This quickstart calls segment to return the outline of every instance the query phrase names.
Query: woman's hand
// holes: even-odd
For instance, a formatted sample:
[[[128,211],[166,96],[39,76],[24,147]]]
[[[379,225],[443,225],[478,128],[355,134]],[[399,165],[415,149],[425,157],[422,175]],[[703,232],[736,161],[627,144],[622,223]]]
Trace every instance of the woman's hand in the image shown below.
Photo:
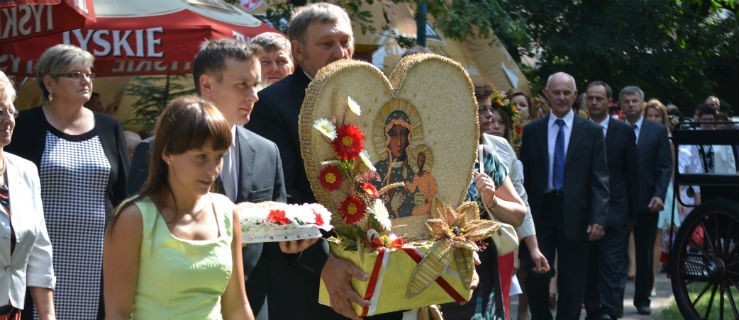
[[[480,194],[485,205],[490,206],[493,204],[496,190],[495,185],[492,179],[488,175],[483,173],[475,172],[474,175],[474,183],[476,188]]]

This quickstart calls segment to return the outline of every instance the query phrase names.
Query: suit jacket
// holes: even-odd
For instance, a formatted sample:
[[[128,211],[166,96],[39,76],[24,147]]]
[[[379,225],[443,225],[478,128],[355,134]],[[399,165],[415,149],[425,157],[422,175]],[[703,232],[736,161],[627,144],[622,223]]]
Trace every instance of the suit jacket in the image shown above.
[[[49,288],[54,289],[56,280],[52,263],[52,248],[46,227],[40,189],[40,184],[36,166],[31,162],[14,155],[2,152],[6,160],[11,219],[4,213],[0,213],[2,222],[0,235],[4,242],[0,250],[0,265],[7,267],[0,269],[0,300],[20,309],[24,308],[24,302],[27,286]],[[10,228],[11,223],[17,239],[15,249],[11,256],[10,249]],[[9,219],[10,224],[6,224]]]
[[[286,202],[286,197],[283,174],[279,153],[275,144],[264,138],[242,127],[237,126],[236,133],[239,149],[239,173],[237,197],[231,200],[237,203],[246,201],[250,202],[273,201]],[[279,257],[281,251],[276,243],[254,243],[244,247],[243,252],[244,275],[247,285],[247,294],[252,308],[257,319],[266,319],[266,309],[262,311],[266,295],[266,266],[261,266],[259,262],[263,251],[277,251],[265,256]],[[147,176],[149,161],[149,152],[154,136],[140,142],[136,147],[129,178],[129,194],[138,193]]]
[[[565,158],[565,165],[563,195],[564,235],[568,241],[587,241],[587,226],[593,223],[601,225],[606,224],[607,205],[609,196],[608,183],[608,172],[604,147],[602,129],[588,120],[575,116],[573,121],[568,149]],[[524,185],[529,195],[529,202],[536,228],[540,229],[539,222],[542,216],[547,214],[542,206],[544,196],[548,188],[549,166],[547,128],[549,116],[532,122],[524,127],[520,156],[524,169]]]
[[[645,118],[642,122],[637,145],[639,174],[639,196],[637,204],[637,212],[648,212],[648,204],[651,198],[658,197],[664,201],[667,188],[669,184],[673,162],[670,149],[670,145],[666,127],[663,125],[650,121]]]
[[[623,226],[627,224],[629,220],[634,221],[638,211],[637,207],[638,191],[638,155],[636,145],[634,132],[631,127],[620,121],[610,118],[606,135],[606,150],[609,173],[609,186],[610,194],[608,208],[608,218],[605,226]]]
[[[259,100],[254,107],[250,122],[245,126],[277,144],[282,160],[289,203],[298,203],[315,202],[315,198],[307,178],[300,150],[298,127],[299,114],[305,95],[305,91],[311,80],[299,66],[292,74],[259,92]],[[317,303],[320,274],[329,255],[329,248],[326,239],[319,239],[318,242],[298,255],[284,255],[271,251],[264,254],[277,254],[266,258],[273,264],[269,273],[270,285],[268,294],[276,298],[269,301],[270,319],[318,319],[322,320],[337,319],[345,319],[329,308]],[[300,297],[295,299],[289,299],[285,297]]]
[[[298,118],[305,95],[306,88],[311,81],[299,66],[293,74],[259,92],[259,100],[255,105],[250,121],[245,127],[277,144],[283,165],[285,180],[285,185],[288,196],[288,203],[295,203],[299,204],[316,201],[307,178],[300,150],[298,127]]]

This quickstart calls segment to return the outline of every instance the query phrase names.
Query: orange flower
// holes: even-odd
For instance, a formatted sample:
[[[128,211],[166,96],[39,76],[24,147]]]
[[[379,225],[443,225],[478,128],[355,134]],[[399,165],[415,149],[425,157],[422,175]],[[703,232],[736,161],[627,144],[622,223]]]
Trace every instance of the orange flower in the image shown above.
[[[281,225],[285,225],[290,223],[289,219],[286,216],[286,212],[283,210],[271,210],[268,215],[266,219],[268,222],[275,223]]]
[[[333,147],[339,159],[346,160],[351,160],[356,158],[363,149],[364,136],[361,130],[354,125],[343,125],[337,129],[337,137],[332,142]]]
[[[319,174],[319,181],[322,186],[326,189],[330,191],[334,191],[338,189],[341,185],[343,181],[342,175],[337,167],[332,165],[328,165]]]
[[[347,224],[353,224],[361,220],[364,216],[366,212],[366,207],[363,200],[359,197],[355,195],[349,195],[340,205],[339,210],[343,220]]]

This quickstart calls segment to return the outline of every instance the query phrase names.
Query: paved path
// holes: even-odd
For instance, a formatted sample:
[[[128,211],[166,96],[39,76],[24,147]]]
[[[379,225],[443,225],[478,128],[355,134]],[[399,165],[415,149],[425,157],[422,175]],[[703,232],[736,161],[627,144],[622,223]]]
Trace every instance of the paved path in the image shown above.
[[[651,299],[651,304],[652,314],[648,316],[644,315],[640,315],[636,313],[636,309],[633,305],[633,294],[634,290],[633,281],[628,281],[625,293],[624,306],[624,320],[636,320],[657,319],[661,319],[661,312],[665,309],[672,303],[673,299],[671,284],[665,273],[658,273],[656,281],[657,296],[652,298]],[[511,309],[512,315],[511,319],[517,319],[518,298],[515,296],[511,298]],[[585,320],[585,311],[583,308],[580,319]]]

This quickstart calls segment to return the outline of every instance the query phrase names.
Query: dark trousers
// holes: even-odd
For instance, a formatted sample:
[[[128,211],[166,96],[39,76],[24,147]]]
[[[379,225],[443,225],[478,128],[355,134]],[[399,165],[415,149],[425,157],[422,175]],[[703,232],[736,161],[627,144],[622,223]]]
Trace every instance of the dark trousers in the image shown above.
[[[653,259],[653,251],[656,234],[657,224],[659,213],[642,212],[638,214],[636,222],[633,229],[635,248],[635,256],[636,268],[634,302],[635,307],[643,305],[649,306],[650,302],[650,294],[654,284]]]
[[[587,280],[585,295],[585,301],[586,311],[589,318],[596,318],[601,315],[615,316],[622,310],[623,300],[623,293],[627,280],[628,268],[627,251],[629,234],[627,226],[612,226],[605,229],[605,235],[602,239],[590,243],[588,263]]]
[[[587,268],[588,246],[588,241],[567,241],[564,235],[563,225],[564,226],[562,198],[554,195],[546,195],[542,207],[546,208],[536,223],[537,235],[540,250],[550,262],[554,262],[556,254],[558,258],[557,270],[558,274],[558,288],[557,319],[579,319],[585,288]],[[527,290],[531,315],[534,320],[544,319],[545,320],[552,319],[552,315],[549,309],[549,283],[554,274],[554,270],[544,274],[533,273],[529,268],[529,275],[525,282]],[[524,249],[520,256],[530,260],[528,250]]]

